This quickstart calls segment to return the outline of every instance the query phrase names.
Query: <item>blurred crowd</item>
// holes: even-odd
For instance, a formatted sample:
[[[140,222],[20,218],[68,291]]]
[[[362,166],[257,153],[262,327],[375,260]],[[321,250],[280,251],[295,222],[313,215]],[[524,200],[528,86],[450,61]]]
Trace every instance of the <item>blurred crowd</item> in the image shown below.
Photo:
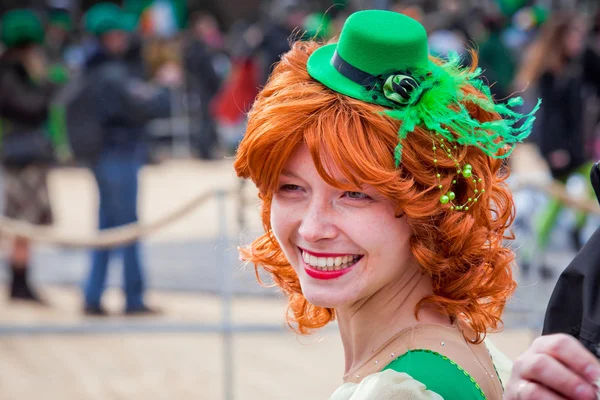
[[[335,39],[348,15],[359,8],[388,8],[419,20],[428,29],[431,54],[442,58],[455,51],[469,64],[475,55],[496,98],[504,99],[515,94],[524,95],[528,111],[540,96],[544,101],[531,139],[548,165],[553,178],[564,182],[573,174],[588,172],[592,161],[600,157],[600,14],[593,2],[550,2],[518,0],[457,1],[315,1],[273,0],[266,2],[259,20],[239,20],[225,27],[219,17],[201,9],[188,9],[183,1],[156,0],[143,2],[97,3],[77,14],[66,8],[11,9],[0,16],[0,136],[6,216],[40,225],[53,222],[46,181],[49,168],[62,164],[84,164],[94,172],[100,195],[99,222],[101,230],[137,221],[137,171],[146,163],[158,162],[166,154],[212,160],[233,153],[244,132],[245,115],[279,57],[297,40],[315,39],[325,41]],[[123,261],[127,313],[154,313],[144,302],[144,277],[137,242],[120,250]],[[27,239],[15,238],[9,252],[12,298],[43,301],[28,280],[30,251]],[[111,250],[94,250],[88,278],[84,285],[84,312],[93,315],[105,315],[101,302]],[[538,245],[544,250],[562,207],[559,202],[550,202],[540,219],[537,229]],[[580,214],[572,229],[573,248],[581,248],[581,230],[587,216]],[[145,3],[140,9],[128,5]]]

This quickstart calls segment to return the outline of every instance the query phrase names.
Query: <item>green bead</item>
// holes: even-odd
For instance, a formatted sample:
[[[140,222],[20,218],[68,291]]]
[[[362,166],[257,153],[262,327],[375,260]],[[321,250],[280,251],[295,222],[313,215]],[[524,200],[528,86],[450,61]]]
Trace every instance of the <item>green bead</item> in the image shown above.
[[[438,184],[438,188],[441,189],[444,187],[440,184],[439,186]]]
[[[479,200],[476,198],[472,201],[477,202]]]
[[[448,196],[444,195],[443,194],[440,198],[440,203],[445,204],[446,204],[450,201],[449,200]]]
[[[436,159],[434,159],[433,162],[436,163],[439,161]]]
[[[480,178],[479,177],[478,182],[481,182],[483,180]]]
[[[472,166],[469,164],[465,164],[463,168],[463,169],[468,170],[472,170]]]
[[[469,209],[468,205],[467,207],[466,205],[465,210],[468,211]]]
[[[477,193],[479,192],[478,189],[475,189],[474,192]]]
[[[451,206],[451,208],[450,206],[451,210],[455,210],[455,206]]]
[[[481,189],[481,193],[484,193],[485,191],[485,189]]]
[[[472,202],[472,198],[468,198],[469,203],[471,200]]]
[[[437,178],[440,178],[441,176],[438,172],[436,175]]]
[[[456,184],[456,182],[458,181],[454,180],[453,179],[452,184]]]
[[[454,200],[455,198],[455,193],[451,191],[447,193],[448,196],[450,200]]]
[[[437,149],[436,146],[434,146],[431,148],[435,151]]]
[[[462,171],[462,175],[466,178],[468,178],[472,176],[472,171],[469,169],[467,169]]]

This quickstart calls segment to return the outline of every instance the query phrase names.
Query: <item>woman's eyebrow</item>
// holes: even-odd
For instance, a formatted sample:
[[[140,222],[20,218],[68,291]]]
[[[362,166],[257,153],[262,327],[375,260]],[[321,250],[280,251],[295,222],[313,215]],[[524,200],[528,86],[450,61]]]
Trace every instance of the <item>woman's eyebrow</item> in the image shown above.
[[[281,175],[286,177],[295,178],[299,178],[299,177],[295,172],[285,169],[284,168],[281,172]]]

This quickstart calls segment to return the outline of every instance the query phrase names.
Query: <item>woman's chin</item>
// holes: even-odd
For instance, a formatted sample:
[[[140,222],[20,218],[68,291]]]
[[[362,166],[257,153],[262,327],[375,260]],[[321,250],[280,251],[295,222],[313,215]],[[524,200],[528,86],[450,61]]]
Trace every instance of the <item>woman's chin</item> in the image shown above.
[[[350,302],[350,299],[345,298],[345,296],[340,296],[330,291],[318,290],[313,290],[311,288],[307,290],[303,289],[303,293],[308,302],[314,305],[319,307],[330,308],[337,308],[341,307]]]
[[[356,299],[352,298],[348,289],[347,284],[343,284],[337,279],[328,280],[316,279],[308,275],[306,270],[301,265],[302,271],[294,266],[299,277],[302,293],[308,302],[316,306],[327,308],[338,308],[348,304],[352,304]]]

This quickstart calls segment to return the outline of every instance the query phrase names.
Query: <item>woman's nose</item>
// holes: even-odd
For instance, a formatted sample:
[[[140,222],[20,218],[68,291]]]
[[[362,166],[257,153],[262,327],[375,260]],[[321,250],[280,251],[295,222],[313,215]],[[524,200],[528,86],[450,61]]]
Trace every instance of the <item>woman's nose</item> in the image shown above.
[[[308,243],[314,243],[319,241],[336,237],[338,231],[336,226],[333,222],[334,212],[326,202],[314,199],[310,202],[309,206],[304,215],[298,231],[299,235]]]

